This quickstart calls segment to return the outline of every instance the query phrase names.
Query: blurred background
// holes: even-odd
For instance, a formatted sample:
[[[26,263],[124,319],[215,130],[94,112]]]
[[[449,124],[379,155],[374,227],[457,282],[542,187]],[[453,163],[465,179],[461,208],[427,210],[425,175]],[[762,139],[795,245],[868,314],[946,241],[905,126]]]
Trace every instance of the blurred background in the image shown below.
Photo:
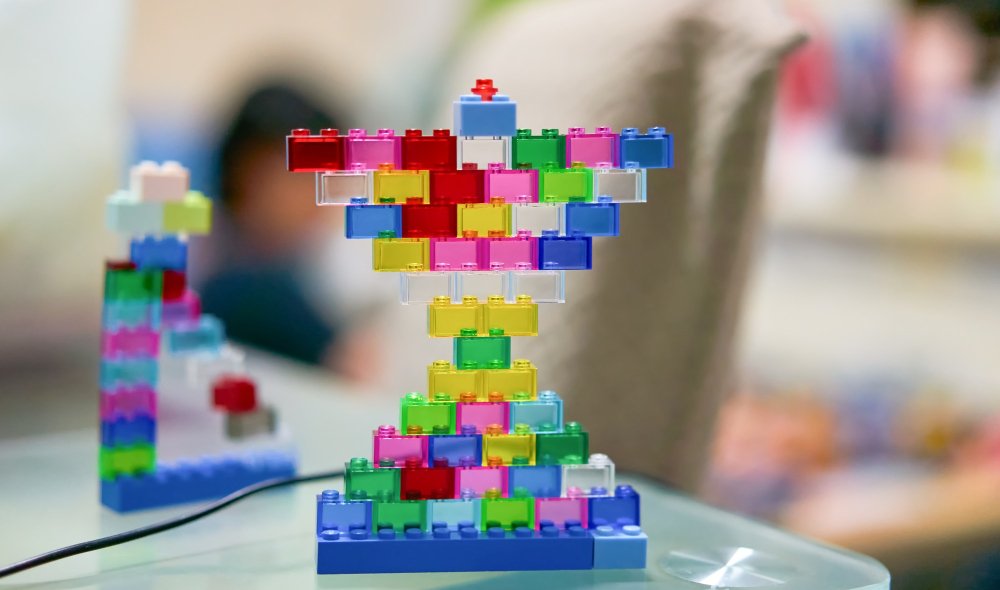
[[[1000,181],[1000,4],[995,0],[792,0],[760,4],[788,13],[810,37],[781,67],[767,152],[762,226],[756,238],[738,328],[734,386],[719,415],[703,499],[878,558],[893,571],[895,589],[1000,588]],[[223,318],[231,338],[306,370],[330,372],[332,381],[361,395],[396,397],[422,379],[424,363],[399,362],[399,333],[420,334],[420,313],[394,317],[396,277],[371,274],[369,244],[341,239],[339,213],[314,207],[312,178],[284,173],[284,135],[291,127],[431,127],[440,102],[468,89],[441,85],[454,58],[488,23],[523,4],[515,1],[398,3],[157,2],[0,0],[0,439],[92,426],[103,258],[121,253],[124,245],[103,228],[103,199],[126,181],[128,165],[141,159],[178,159],[192,170],[192,186],[216,199],[217,223],[212,236],[194,241],[194,271],[207,311]],[[428,360],[445,349],[420,339]]]

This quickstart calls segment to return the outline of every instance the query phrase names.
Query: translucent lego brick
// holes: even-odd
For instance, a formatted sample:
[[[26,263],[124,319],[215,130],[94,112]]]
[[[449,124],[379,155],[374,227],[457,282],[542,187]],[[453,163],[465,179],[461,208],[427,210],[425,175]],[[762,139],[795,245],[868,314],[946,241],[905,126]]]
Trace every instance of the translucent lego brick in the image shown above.
[[[508,467],[508,484],[510,489],[523,488],[531,495],[535,497],[559,497],[561,486],[562,470],[561,466],[538,466],[516,465]]]
[[[509,369],[487,369],[483,371],[482,388],[487,398],[496,396],[507,401],[522,399],[534,399],[537,391],[537,369],[530,361],[523,359],[515,359]]]
[[[373,270],[387,272],[396,272],[405,271],[416,272],[427,270],[429,266],[429,244],[427,239],[417,238],[381,238],[373,240]]]
[[[456,137],[451,135],[450,130],[446,129],[434,129],[431,136],[424,136],[422,131],[418,129],[407,129],[401,140],[401,147],[402,169],[413,170],[456,170],[457,150]]]
[[[406,394],[401,401],[401,431],[407,434],[456,434],[455,417],[455,402],[448,394],[441,392],[434,393],[430,400],[424,395],[415,392]]]
[[[488,490],[498,490],[501,495],[506,495],[508,491],[507,467],[501,466],[463,466],[456,469],[456,488],[459,494],[466,497],[483,497]]]
[[[407,526],[411,525],[423,530],[427,530],[427,501],[420,500],[412,501],[375,501],[373,508],[373,519],[374,525],[377,529],[386,528],[391,528],[399,532],[404,531]]]
[[[428,390],[432,395],[436,393],[446,393],[454,399],[459,399],[464,393],[477,392],[481,389],[480,382],[480,372],[473,370],[461,370],[447,360],[438,360],[428,366]]]
[[[100,397],[100,416],[102,420],[111,421],[120,418],[131,418],[142,415],[156,417],[156,393],[151,385],[139,385],[128,387],[121,387],[106,391],[102,391]]]
[[[341,206],[359,202],[366,203],[372,201],[372,172],[362,169],[359,165],[358,169],[331,171],[317,174],[317,206],[332,205]],[[363,199],[363,201],[358,201],[354,199]]]
[[[492,198],[499,198],[508,203],[533,203],[538,202],[538,171],[533,169],[519,169],[515,170],[505,169],[501,163],[494,162],[489,164],[489,168],[485,175],[485,201],[489,202]]]
[[[476,336],[476,332],[469,329],[463,329],[460,336],[453,339],[454,364],[462,369],[475,369],[479,368],[502,369],[511,368],[511,338],[492,331],[489,336]]]
[[[324,490],[317,498],[317,534],[325,530],[337,530],[345,533],[355,527],[367,530],[371,529],[372,509],[372,503],[365,501],[351,501],[341,495],[335,490]]]
[[[163,273],[162,299],[164,303],[168,303],[181,300],[187,291],[187,286],[186,273],[180,271],[168,270],[164,270]]]
[[[479,257],[477,240],[473,238],[434,238],[430,240],[429,247],[431,269],[444,271],[475,270],[479,268],[478,256]]]
[[[592,454],[586,464],[566,464],[562,465],[561,495],[598,495],[607,494],[615,488],[615,466],[608,456],[603,454]]]
[[[505,137],[460,137],[458,142],[460,165],[473,164],[480,170],[487,170],[490,163],[502,163],[506,169],[510,167],[509,146],[509,139]]]
[[[359,197],[345,208],[345,236],[350,239],[368,239],[377,238],[391,231],[394,238],[402,234],[402,207],[397,205],[365,204]]]
[[[565,205],[561,203],[525,203],[525,204],[512,204],[513,229],[516,234],[526,232],[532,236],[541,236],[546,231],[553,231],[561,234],[563,213]]]
[[[393,467],[376,467],[372,462],[365,458],[352,458],[345,466],[345,486],[346,494],[349,498],[356,499],[375,498],[380,496],[399,497],[399,470]]]
[[[511,235],[511,214],[510,205],[500,202],[490,202],[492,203],[458,204],[458,233],[464,236],[482,237],[505,236]]]
[[[503,296],[498,295],[489,297],[483,309],[483,331],[488,332],[495,329],[503,330],[503,334],[509,336],[534,336],[538,334],[538,306],[526,295],[518,296],[515,302],[507,303]]]
[[[436,465],[432,467],[417,467],[403,466],[400,475],[400,494],[402,500],[417,500],[450,499],[456,497],[454,468],[443,465]]]
[[[130,185],[129,190],[141,201],[157,201],[161,202],[182,200],[189,191],[189,171],[176,161],[166,161],[161,165],[151,161],[143,161],[130,169]]]
[[[493,271],[506,270],[528,270],[537,267],[537,239],[525,232],[515,237],[497,237],[481,238],[477,240],[479,249],[479,267]]]
[[[593,194],[597,197],[611,197],[611,201],[617,203],[639,203],[646,202],[646,170],[634,167],[635,162],[626,162],[624,167],[620,169],[600,166],[594,169],[593,180]]]
[[[159,353],[160,332],[148,326],[140,326],[135,328],[124,327],[113,330],[103,330],[101,336],[101,353],[104,357],[127,356],[147,356],[154,357]]]
[[[639,134],[636,128],[622,128],[620,143],[621,153],[620,162],[634,162],[639,168],[669,168],[673,166],[673,136],[666,133],[663,127],[653,127],[648,129],[646,134]]]
[[[428,172],[424,170],[397,170],[383,163],[373,173],[373,201],[380,204],[391,203],[403,204],[415,198],[427,203],[429,192],[429,181]]]
[[[131,263],[141,270],[155,269],[174,270],[183,272],[187,265],[188,248],[187,241],[180,236],[172,235],[165,236],[144,236],[140,238],[133,238],[130,242],[129,248],[130,254],[129,258]]]
[[[455,205],[445,204],[424,204],[420,198],[410,198],[402,206],[402,225],[403,237],[412,238],[445,238],[454,237],[457,232],[457,221]]]
[[[319,134],[314,135],[307,129],[294,129],[286,138],[286,159],[287,169],[292,172],[321,172],[331,170],[340,170],[345,169],[346,136],[340,135],[338,129],[321,129]]]
[[[164,203],[151,201],[140,201],[137,196],[128,191],[119,191],[109,197],[106,203],[106,224],[109,229],[115,232],[128,235],[160,234],[164,232],[164,222],[163,217]]]
[[[382,425],[373,434],[374,462],[382,467],[386,461],[390,466],[394,465],[400,467],[406,464],[407,460],[416,460],[422,465],[427,465],[427,436],[401,434],[393,425]]]
[[[545,164],[550,163],[560,166],[566,161],[565,149],[566,143],[566,137],[559,134],[558,129],[541,129],[541,135],[533,136],[530,129],[518,129],[512,141],[512,167],[517,168],[526,167],[536,169],[542,168]]]
[[[104,302],[119,301],[137,301],[147,303],[162,299],[163,277],[163,272],[159,270],[139,270],[130,262],[107,261],[105,265],[104,290]]]
[[[180,299],[163,302],[160,312],[162,327],[168,328],[181,323],[197,320],[201,315],[201,304],[199,296],[195,292],[188,289],[184,293]]]
[[[199,191],[189,191],[182,200],[164,202],[163,207],[163,231],[167,233],[202,234],[208,234],[211,229],[212,202]]]
[[[536,463],[545,465],[556,464],[581,464],[588,460],[589,454],[589,436],[577,422],[566,422],[562,432],[539,432],[536,436]]]
[[[449,204],[489,202],[485,195],[485,171],[478,169],[477,164],[464,164],[463,170],[432,170],[429,175],[429,199],[431,203]]]
[[[154,446],[150,444],[134,444],[136,445],[113,447],[101,447],[99,453],[99,475],[102,480],[113,480],[120,475],[126,474],[133,475],[153,472],[156,464],[156,451]]]
[[[543,521],[551,521],[554,526],[561,528],[565,528],[567,521],[584,524],[588,523],[588,501],[586,497],[568,498],[551,497],[547,498],[540,497],[535,499],[535,518],[539,524]]]
[[[449,298],[442,296],[435,299],[428,307],[428,335],[432,337],[452,337],[461,336],[462,330],[469,329],[477,330],[483,326],[482,319],[483,309],[475,298],[467,297],[460,303],[452,303]]]
[[[482,441],[481,436],[476,434],[474,427],[459,425],[459,434],[449,435],[431,435],[428,440],[429,464],[434,465],[442,464],[453,467],[464,465],[480,465],[482,461]]]
[[[534,432],[561,432],[563,428],[563,402],[555,392],[546,390],[538,393],[536,400],[529,399],[519,400],[516,395],[509,408],[511,424],[525,424]]]
[[[566,140],[566,165],[568,166],[575,162],[581,162],[590,167],[595,166],[599,163],[607,162],[616,167],[619,161],[619,135],[613,132],[610,127],[597,127],[594,133],[587,133],[584,127],[573,127],[568,129]]]
[[[364,169],[377,170],[381,164],[390,164],[394,170],[402,168],[401,147],[401,138],[395,135],[393,129],[379,129],[375,135],[368,135],[364,129],[350,129],[346,141],[346,148],[345,168],[351,169],[357,164],[363,165]]]
[[[100,389],[107,391],[122,387],[131,387],[143,385],[153,386],[157,383],[158,371],[158,365],[155,358],[147,357],[119,357],[111,359],[102,359],[100,366],[100,375],[99,379]]]
[[[198,320],[177,323],[171,326],[165,333],[168,351],[173,354],[186,354],[204,352],[218,352],[225,340],[225,335],[222,323],[218,318],[210,315],[202,315]]]
[[[515,433],[510,434],[502,432],[502,428],[498,426],[494,428],[488,428],[483,437],[483,452],[488,465],[535,465],[535,435],[526,429],[515,426]]]
[[[102,329],[107,330],[142,327],[159,328],[162,309],[161,303],[157,301],[135,300],[122,300],[118,301],[106,301],[103,308],[102,321]]]
[[[617,485],[614,490],[613,495],[591,495],[588,502],[588,527],[593,528],[600,526],[609,525],[618,527],[641,524],[640,519],[640,496],[630,485]]]
[[[455,134],[459,136],[513,136],[516,130],[516,103],[505,94],[498,94],[490,79],[479,79],[472,90],[473,94],[462,95],[453,103]]]
[[[538,238],[539,268],[546,270],[588,270],[592,268],[592,238],[585,236],[543,236]]]
[[[619,214],[620,204],[611,202],[610,197],[599,197],[597,203],[566,203],[565,208],[565,233],[569,236],[580,236],[603,237],[619,235],[620,218]]]
[[[414,273],[400,273],[400,300],[402,304],[427,304],[433,302],[438,297],[447,297],[449,301],[454,288],[454,273],[446,272],[414,272]]]
[[[458,529],[459,523],[472,522],[474,526],[478,526],[481,513],[481,507],[480,500],[475,498],[439,500],[427,500],[428,521],[433,524],[443,524],[449,528]]]
[[[481,506],[482,510],[481,525],[484,530],[491,527],[499,526],[509,530],[520,526],[535,527],[534,498],[528,495],[522,490],[514,489],[514,497],[502,498],[492,498],[488,496],[483,498]]]
[[[486,301],[492,295],[504,295],[507,291],[508,273],[499,271],[491,271],[489,272],[463,272],[458,274],[456,297],[463,299],[467,297],[475,297],[481,301]]]
[[[552,167],[548,165],[539,171],[540,184],[539,195],[539,202],[568,202],[572,200],[587,202],[592,201],[593,189],[593,169],[584,166],[579,162],[574,162],[571,168]]]
[[[565,303],[565,271],[559,270],[538,270],[540,271],[510,272],[511,291],[508,299],[514,300],[521,295],[529,296],[536,303]]]
[[[508,404],[502,401],[476,401],[478,396],[473,392],[467,392],[460,397],[456,407],[457,422],[460,428],[474,428],[476,432],[481,433],[486,432],[488,427],[492,425],[498,425],[506,432],[509,424],[508,411]]]

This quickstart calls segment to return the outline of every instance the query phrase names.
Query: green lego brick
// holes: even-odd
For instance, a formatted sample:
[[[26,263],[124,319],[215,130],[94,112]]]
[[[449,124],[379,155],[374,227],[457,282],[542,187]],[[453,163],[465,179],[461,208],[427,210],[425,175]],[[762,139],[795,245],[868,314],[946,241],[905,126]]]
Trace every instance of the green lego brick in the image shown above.
[[[573,464],[581,464],[586,463],[589,456],[589,434],[583,430],[578,422],[567,422],[564,427],[564,431],[560,433],[537,433],[535,442],[536,449],[536,463],[540,465]]]
[[[509,369],[511,365],[511,336],[503,336],[503,330],[490,330],[489,336],[475,336],[475,332],[471,330],[462,330],[462,336],[453,339],[454,364],[462,369]]]
[[[155,446],[148,444],[138,444],[138,445],[115,447],[101,447],[99,454],[99,473],[102,480],[114,480],[119,474],[128,474],[151,473],[155,467]]]
[[[374,503],[373,522],[376,529],[390,527],[399,532],[403,532],[406,526],[419,525],[420,529],[427,530],[426,512],[427,500],[410,500],[408,501],[378,501]]]
[[[539,202],[589,202],[593,200],[593,170],[574,163],[572,168],[563,168],[547,167],[539,171],[540,185]]]
[[[425,396],[419,393],[409,393],[401,399],[401,431],[407,434],[456,434],[456,409],[455,402],[449,394],[441,392],[433,393],[432,399],[428,400]]]
[[[531,168],[540,169],[550,162],[557,167],[562,167],[565,163],[565,136],[559,134],[558,129],[542,129],[542,134],[538,136],[531,135],[531,129],[518,129],[512,143],[512,168]]]
[[[481,502],[481,514],[480,525],[483,531],[491,527],[499,526],[509,530],[522,526],[534,528],[535,520],[535,500],[522,488],[515,489],[512,497],[507,498],[493,497],[489,490]]]
[[[182,201],[171,201],[164,203],[163,217],[164,231],[169,233],[208,234],[211,229],[211,201],[201,193],[196,191],[189,191]]]
[[[108,263],[105,275],[105,288],[104,297],[106,301],[159,301],[162,297],[163,274],[161,270],[140,270],[132,268],[124,268],[116,263]]]
[[[351,499],[367,499],[379,497],[390,498],[399,498],[399,470],[392,468],[377,468],[365,458],[353,458],[347,465],[345,476],[345,489],[347,497]]]

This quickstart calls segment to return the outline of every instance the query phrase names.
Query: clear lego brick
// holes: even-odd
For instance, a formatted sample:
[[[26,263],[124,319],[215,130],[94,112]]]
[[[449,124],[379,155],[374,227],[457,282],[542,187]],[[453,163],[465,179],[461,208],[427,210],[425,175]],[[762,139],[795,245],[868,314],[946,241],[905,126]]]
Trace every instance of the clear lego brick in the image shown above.
[[[562,497],[584,495],[604,495],[613,494],[615,489],[615,465],[608,456],[603,454],[591,454],[587,464],[570,464],[562,465],[562,488],[561,493]]]
[[[561,233],[563,220],[564,204],[560,203],[525,203],[511,205],[513,217],[513,229],[515,234],[525,231],[529,232],[533,236],[541,236],[544,231],[555,231]]]
[[[605,166],[595,167],[593,179],[594,185],[593,193],[596,200],[603,196],[611,197],[611,202],[622,203],[639,203],[646,202],[646,169],[638,168],[626,163],[625,168],[612,168]]]
[[[505,168],[510,168],[510,152],[509,137],[460,137],[458,141],[459,159],[459,165],[468,164],[476,164],[478,169],[487,170],[490,163],[502,163]]]
[[[506,272],[483,271],[485,272],[461,272],[458,276],[455,300],[460,301],[465,297],[474,297],[485,302],[490,296],[503,295],[507,292],[508,277]]]
[[[430,303],[438,296],[446,296],[451,298],[454,290],[454,273],[448,272],[413,272],[413,273],[400,273],[400,301],[404,304],[423,304]]]
[[[372,172],[360,169],[333,171],[317,173],[317,205],[322,206],[328,205],[343,206],[353,203],[371,203],[372,189]]]
[[[511,271],[510,276],[510,291],[508,297],[508,301],[515,301],[519,295],[529,295],[533,303],[565,303],[565,271],[557,270],[539,270],[537,271]]]

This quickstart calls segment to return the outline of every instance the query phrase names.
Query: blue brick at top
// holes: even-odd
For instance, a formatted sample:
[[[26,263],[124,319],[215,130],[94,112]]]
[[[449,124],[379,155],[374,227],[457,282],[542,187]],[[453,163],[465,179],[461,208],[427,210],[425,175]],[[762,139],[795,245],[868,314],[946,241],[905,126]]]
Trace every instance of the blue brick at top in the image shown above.
[[[184,271],[187,265],[188,248],[187,243],[176,236],[166,236],[159,238],[152,236],[148,236],[141,238],[133,238],[130,244],[130,260],[140,269],[158,269]]]
[[[353,239],[378,238],[380,233],[384,231],[394,231],[394,237],[400,237],[402,233],[402,224],[401,205],[366,205],[356,204],[345,207],[345,234],[347,238]]]
[[[507,95],[495,94],[490,101],[483,101],[479,95],[462,95],[459,101],[454,102],[454,116],[455,134],[459,136],[496,136],[513,137],[516,132],[516,103],[510,100]]]
[[[626,167],[627,162],[634,162],[638,168],[673,168],[673,136],[666,133],[663,127],[652,127],[644,134],[640,134],[636,128],[625,128],[621,130],[620,151],[620,162],[622,167]]]

